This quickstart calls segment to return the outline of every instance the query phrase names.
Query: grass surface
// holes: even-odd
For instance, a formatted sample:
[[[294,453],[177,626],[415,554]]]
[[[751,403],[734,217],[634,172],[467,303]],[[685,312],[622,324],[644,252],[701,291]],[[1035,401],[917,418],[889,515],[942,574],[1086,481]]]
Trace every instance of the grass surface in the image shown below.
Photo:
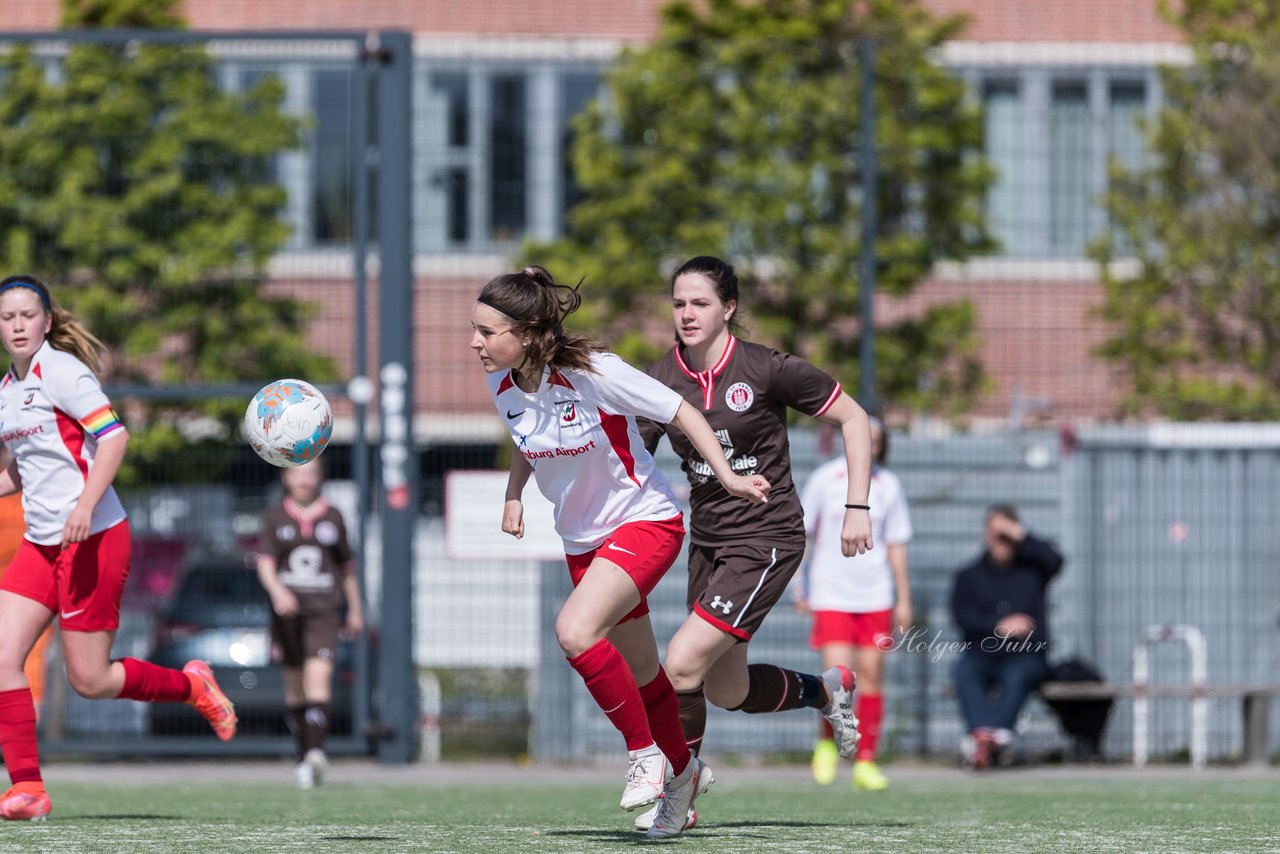
[[[1280,852],[1280,776],[1140,777],[1101,770],[1084,775],[1006,773],[980,777],[944,772],[891,773],[892,789],[878,795],[852,794],[844,783],[820,789],[793,771],[780,780],[767,772],[727,770],[700,804],[701,826],[674,842],[646,843],[630,828],[632,817],[616,808],[621,783],[598,773],[564,773],[537,780],[518,768],[497,768],[487,777],[471,772],[450,783],[447,769],[428,780],[337,782],[305,793],[293,789],[289,770],[277,765],[248,771],[244,781],[217,779],[207,782],[136,783],[137,770],[113,779],[111,766],[101,768],[102,783],[58,779],[56,767],[48,774],[55,812],[48,822],[0,825],[0,851],[131,852],[233,851],[240,852],[569,852],[631,850],[658,846],[710,852],[1087,852]]]

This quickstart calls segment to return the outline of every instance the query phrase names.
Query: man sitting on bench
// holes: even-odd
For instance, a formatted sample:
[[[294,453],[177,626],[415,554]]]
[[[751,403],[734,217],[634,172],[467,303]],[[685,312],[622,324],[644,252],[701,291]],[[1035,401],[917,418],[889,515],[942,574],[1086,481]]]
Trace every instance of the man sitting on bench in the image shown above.
[[[953,618],[964,636],[965,648],[954,675],[960,705],[969,733],[965,746],[967,763],[975,769],[991,767],[1000,752],[1011,740],[1017,718],[1028,696],[1049,677],[1046,608],[1046,587],[1063,567],[1064,559],[1052,544],[1030,535],[1020,523],[1015,508],[1004,504],[990,507],[987,511],[984,553],[956,575],[950,602]]]

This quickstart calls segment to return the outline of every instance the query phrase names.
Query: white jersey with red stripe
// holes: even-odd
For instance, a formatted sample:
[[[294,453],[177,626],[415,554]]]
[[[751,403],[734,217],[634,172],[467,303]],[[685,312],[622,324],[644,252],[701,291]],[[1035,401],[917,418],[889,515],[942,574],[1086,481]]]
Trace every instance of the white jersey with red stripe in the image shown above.
[[[516,385],[511,371],[489,375],[490,392],[517,448],[533,468],[537,486],[555,507],[555,526],[568,554],[580,554],[599,547],[614,530],[629,522],[671,519],[680,513],[669,483],[656,467],[639,434],[634,417],[640,416],[664,423],[671,422],[683,401],[680,395],[608,352],[592,355],[593,373],[576,369],[546,370],[538,390],[527,394]]]
[[[800,579],[804,597],[811,609],[865,614],[894,607],[895,590],[891,568],[888,561],[888,546],[907,543],[913,536],[907,501],[900,480],[889,470],[873,465],[868,498],[874,547],[870,552],[852,557],[843,556],[840,536],[846,512],[847,490],[847,465],[843,456],[822,464],[810,476],[801,495],[810,547]]]
[[[123,436],[125,431],[91,369],[73,355],[54,348],[46,341],[34,356],[26,376],[19,379],[11,368],[0,381],[0,439],[16,461],[21,484],[27,539],[41,545],[59,544],[66,520],[81,495],[100,442]],[[96,506],[91,519],[90,534],[96,534],[121,522],[127,515],[114,490],[109,486]]]

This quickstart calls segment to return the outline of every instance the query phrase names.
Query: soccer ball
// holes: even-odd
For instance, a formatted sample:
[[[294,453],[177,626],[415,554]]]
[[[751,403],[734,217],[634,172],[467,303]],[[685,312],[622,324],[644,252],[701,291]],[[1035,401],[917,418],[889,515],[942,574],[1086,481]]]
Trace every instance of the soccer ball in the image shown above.
[[[331,406],[323,394],[309,383],[295,379],[283,379],[268,384],[253,396],[245,413],[244,428],[249,444],[261,458],[275,466],[290,467],[301,465],[318,457],[324,450],[332,434],[333,418]]]

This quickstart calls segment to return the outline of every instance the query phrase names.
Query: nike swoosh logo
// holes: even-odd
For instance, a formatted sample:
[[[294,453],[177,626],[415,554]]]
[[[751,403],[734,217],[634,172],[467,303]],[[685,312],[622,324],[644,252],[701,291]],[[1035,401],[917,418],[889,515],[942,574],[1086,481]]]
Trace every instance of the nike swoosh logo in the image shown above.
[[[521,410],[514,413],[509,409],[506,414],[506,418],[513,420],[523,414],[524,414],[525,410]]]
[[[636,557],[636,553],[627,549],[620,547],[616,543],[610,542],[607,547],[609,549],[623,552]]]
[[[65,620],[70,619],[81,614],[87,609],[83,608],[72,612],[61,612],[61,618]]]

